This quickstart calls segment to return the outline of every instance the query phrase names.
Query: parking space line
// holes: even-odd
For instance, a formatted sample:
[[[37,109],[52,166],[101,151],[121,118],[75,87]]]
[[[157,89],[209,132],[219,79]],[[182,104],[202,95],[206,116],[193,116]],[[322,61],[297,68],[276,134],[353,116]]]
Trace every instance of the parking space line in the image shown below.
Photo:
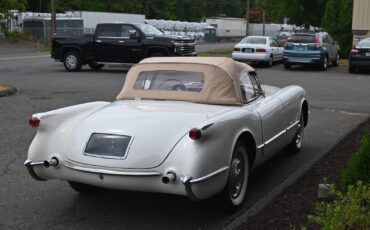
[[[2,60],[14,60],[25,59],[40,58],[50,57],[50,55],[40,55],[36,56],[31,56],[15,57],[10,57],[0,58],[0,62]]]

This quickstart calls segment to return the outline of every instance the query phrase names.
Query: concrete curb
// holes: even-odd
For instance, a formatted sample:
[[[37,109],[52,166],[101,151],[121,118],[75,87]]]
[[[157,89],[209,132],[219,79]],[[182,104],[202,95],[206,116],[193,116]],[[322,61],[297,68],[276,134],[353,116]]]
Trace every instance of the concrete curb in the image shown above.
[[[361,123],[354,127],[346,133],[342,135],[342,136],[330,150],[326,152],[322,152],[314,158],[309,161],[302,167],[294,173],[279,185],[265,196],[257,202],[250,208],[244,212],[230,220],[226,224],[223,228],[225,230],[229,230],[240,228],[243,224],[247,222],[249,218],[257,214],[265,208],[269,204],[279,195],[283,192],[283,190],[287,188],[293,184],[299,179],[314,166],[314,164],[320,160],[344,139],[355,130],[359,128],[364,122],[363,120]],[[370,117],[368,115],[365,121],[367,121]]]
[[[10,96],[13,95],[18,92],[17,88],[14,87],[10,85],[0,84],[0,97]]]

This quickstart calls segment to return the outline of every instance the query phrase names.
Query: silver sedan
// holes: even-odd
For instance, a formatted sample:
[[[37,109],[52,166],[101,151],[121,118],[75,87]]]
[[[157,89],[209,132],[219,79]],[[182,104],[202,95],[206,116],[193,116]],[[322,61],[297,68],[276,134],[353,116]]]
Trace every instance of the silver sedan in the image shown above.
[[[249,36],[242,39],[233,49],[232,58],[237,61],[246,62],[258,62],[256,63],[262,62],[266,64],[267,66],[271,67],[274,61],[282,60],[283,49],[276,40],[270,37],[260,36]]]

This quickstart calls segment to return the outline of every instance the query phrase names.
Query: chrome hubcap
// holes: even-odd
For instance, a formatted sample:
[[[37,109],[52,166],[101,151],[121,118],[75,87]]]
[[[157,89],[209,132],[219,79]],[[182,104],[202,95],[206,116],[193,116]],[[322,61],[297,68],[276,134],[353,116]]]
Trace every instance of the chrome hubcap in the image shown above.
[[[297,147],[297,148],[301,148],[302,144],[303,137],[304,131],[303,117],[301,115],[300,123],[298,125],[298,131],[295,142]]]
[[[241,192],[243,187],[245,170],[243,158],[241,154],[242,153],[236,153],[232,161],[230,172],[230,185],[229,183],[230,195],[232,199],[237,199]]]
[[[72,69],[76,67],[77,65],[77,59],[74,55],[70,55],[66,57],[66,64],[69,69]]]

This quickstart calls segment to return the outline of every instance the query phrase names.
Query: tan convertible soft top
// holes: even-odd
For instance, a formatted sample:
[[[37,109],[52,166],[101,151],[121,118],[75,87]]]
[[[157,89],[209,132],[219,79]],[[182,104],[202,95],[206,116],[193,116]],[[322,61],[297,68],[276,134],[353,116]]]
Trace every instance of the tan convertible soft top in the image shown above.
[[[222,57],[159,57],[157,58],[148,58],[143,60],[138,64],[132,67],[127,74],[125,83],[123,88],[117,97],[117,100],[132,99],[142,98],[143,99],[150,99],[173,100],[192,101],[201,103],[229,105],[241,105],[243,102],[240,87],[240,74],[244,72],[250,72],[255,70],[248,65],[235,61],[230,58]],[[190,71],[203,73],[204,77],[203,89],[199,92],[163,91],[165,90],[144,90],[134,89],[134,85],[140,73],[144,71],[156,71],[165,70]]]

